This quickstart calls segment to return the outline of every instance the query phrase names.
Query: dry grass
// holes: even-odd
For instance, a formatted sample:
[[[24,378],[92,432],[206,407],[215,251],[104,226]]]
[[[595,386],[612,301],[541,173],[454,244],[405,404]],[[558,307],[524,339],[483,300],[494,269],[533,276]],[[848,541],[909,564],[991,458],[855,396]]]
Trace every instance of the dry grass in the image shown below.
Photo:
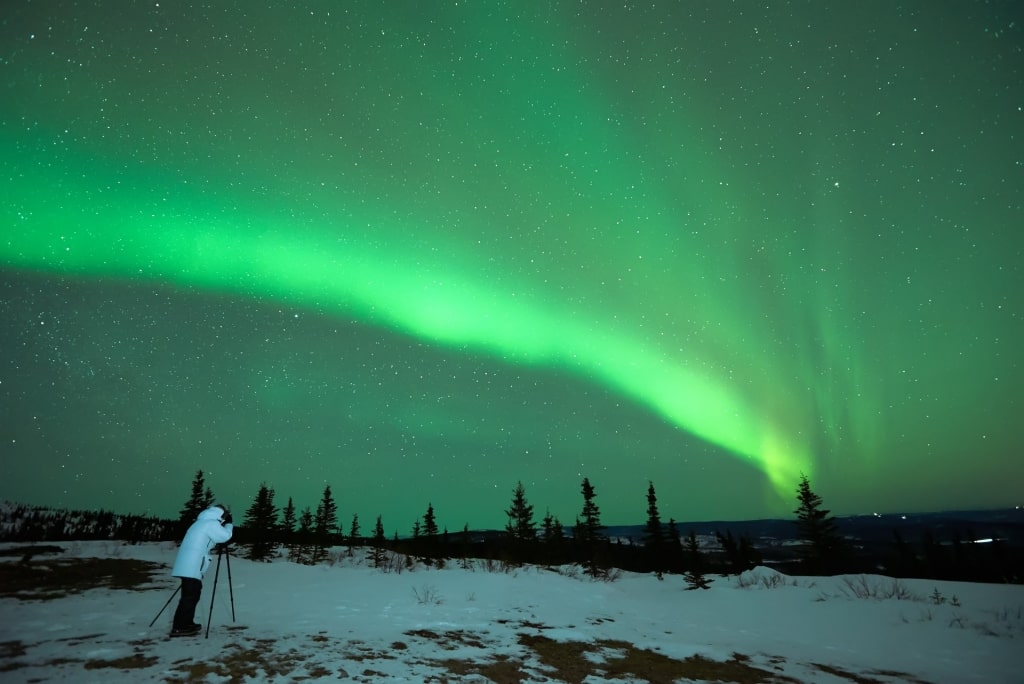
[[[818,663],[812,663],[811,666],[816,669],[842,679],[846,679],[857,684],[885,684],[894,680],[903,684],[931,684],[926,681],[901,672],[880,670],[873,671],[868,674],[853,673],[834,666]],[[871,675],[884,677],[887,679],[878,679]]]
[[[109,588],[117,590],[142,590],[151,588],[154,574],[166,572],[161,564],[131,559],[109,558],[92,558],[70,559],[49,558],[0,563],[0,596],[25,600],[51,600],[97,588]]]
[[[438,661],[434,663],[443,668],[446,672],[454,677],[453,682],[463,681],[467,675],[479,675],[496,684],[520,684],[526,681],[537,681],[529,673],[524,672],[522,663],[514,660],[507,656],[497,656],[490,661],[480,662],[453,659]],[[443,684],[449,681],[444,675],[434,680]]]
[[[477,636],[463,630],[450,630],[440,633],[430,630],[422,629],[420,630],[413,630],[405,632],[405,635],[423,638],[437,642],[442,649],[449,650],[454,650],[462,646],[467,646],[484,649],[488,646]]]
[[[7,641],[5,642],[0,642],[0,659],[6,659],[19,657],[25,655],[27,652],[24,644],[20,641]]]
[[[69,658],[55,658],[41,664],[47,668],[56,667],[60,667],[66,665],[79,665],[85,662],[81,659]],[[23,661],[14,661],[0,664],[0,673],[7,672],[30,667],[36,667],[36,664],[30,664]],[[32,682],[37,680],[28,680]]]
[[[27,650],[24,644],[20,641],[7,641],[5,642],[0,642],[0,673],[12,671],[25,666],[23,662],[16,659],[27,654]]]
[[[184,679],[168,678],[167,682],[178,682],[182,683],[207,680],[210,675],[234,683],[256,680],[271,679],[275,677],[294,675],[308,657],[309,653],[300,653],[292,648],[287,653],[274,650],[275,641],[270,639],[251,640],[251,645],[227,644],[219,656],[210,660],[198,662],[190,661],[177,663],[171,670],[182,673]]]
[[[799,684],[799,680],[749,664],[745,656],[737,655],[724,663],[695,655],[681,661],[623,641],[603,640],[593,642],[559,641],[539,635],[519,634],[518,643],[535,654],[546,676],[568,684],[580,684],[589,677],[632,679],[657,683],[684,680],[731,682],[738,684]],[[526,681],[536,681],[540,673],[537,669],[507,655],[477,659],[444,659],[431,662],[447,673],[433,680],[443,684],[449,681],[447,675],[454,677],[453,682],[470,675],[482,676],[497,684],[520,684]],[[481,640],[462,631],[439,633],[428,630],[417,630],[406,635],[433,640],[443,649],[453,649],[456,644],[487,648]]]
[[[744,656],[736,655],[729,661],[716,661],[696,655],[680,661],[648,649],[643,649],[624,641],[604,640],[593,642],[559,642],[541,635],[520,635],[519,642],[535,652],[552,676],[571,684],[579,684],[590,675],[608,678],[624,678],[628,676],[652,682],[671,682],[681,679],[703,681],[734,682],[738,684],[799,684],[795,679],[751,665]]]
[[[129,656],[107,660],[97,659],[89,660],[84,663],[84,669],[91,670],[107,668],[121,669],[123,670],[147,668],[157,663],[159,659],[154,656],[145,656],[139,653],[136,653]]]

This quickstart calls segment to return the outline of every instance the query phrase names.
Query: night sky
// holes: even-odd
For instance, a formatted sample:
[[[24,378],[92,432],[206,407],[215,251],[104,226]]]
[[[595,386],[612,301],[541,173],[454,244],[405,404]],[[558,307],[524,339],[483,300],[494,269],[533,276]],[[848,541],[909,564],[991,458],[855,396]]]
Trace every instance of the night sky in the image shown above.
[[[651,480],[666,521],[790,516],[801,472],[835,514],[1021,505],[1024,400],[1024,14],[1013,0],[990,2],[675,2],[123,2],[5,2],[0,49],[0,497],[36,504],[176,516],[200,467],[217,497],[243,512],[263,481],[302,509],[331,484],[345,527],[355,513],[367,532],[380,514],[388,533],[406,534],[431,502],[441,527],[501,527],[518,480],[541,518],[547,510],[570,525],[581,510],[580,480],[590,477],[605,524],[643,523]]]

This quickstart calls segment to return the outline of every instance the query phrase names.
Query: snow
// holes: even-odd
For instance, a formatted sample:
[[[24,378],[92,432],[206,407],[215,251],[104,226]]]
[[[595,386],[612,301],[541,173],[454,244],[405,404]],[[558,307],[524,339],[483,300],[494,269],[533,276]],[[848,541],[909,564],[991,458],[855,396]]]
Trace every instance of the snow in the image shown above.
[[[880,576],[788,577],[762,566],[739,577],[714,576],[710,590],[687,591],[682,578],[623,573],[613,581],[592,581],[573,566],[488,571],[479,560],[473,570],[423,568],[386,573],[370,568],[362,548],[352,557],[336,548],[335,563],[309,567],[286,562],[256,563],[234,554],[229,561],[236,619],[233,623],[226,564],[221,566],[208,637],[167,639],[175,598],[152,628],[148,626],[178,584],[165,574],[139,590],[91,589],[49,600],[0,599],[0,681],[139,682],[143,681],[268,682],[314,681],[425,682],[547,681],[616,682],[649,681],[638,674],[611,675],[603,670],[633,646],[681,661],[696,655],[721,662],[745,655],[747,664],[772,674],[762,681],[830,683],[869,682],[1024,682],[1021,642],[1024,637],[1024,586],[894,579]],[[122,545],[116,542],[64,542],[61,557],[115,557],[154,561],[169,569],[176,552],[175,544]],[[590,673],[575,674],[553,669],[525,637],[589,644]],[[214,580],[214,570],[208,572],[196,620],[206,626]],[[494,664],[518,663],[503,670]]]

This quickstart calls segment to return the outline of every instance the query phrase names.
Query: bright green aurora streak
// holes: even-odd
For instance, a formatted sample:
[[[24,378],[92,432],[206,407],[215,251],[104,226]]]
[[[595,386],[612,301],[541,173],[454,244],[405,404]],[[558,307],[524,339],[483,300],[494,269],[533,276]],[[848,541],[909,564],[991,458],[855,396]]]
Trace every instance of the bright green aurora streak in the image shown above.
[[[362,319],[383,323],[439,343],[480,347],[513,363],[552,363],[600,380],[646,404],[686,430],[758,462],[782,491],[788,491],[800,472],[812,472],[803,445],[786,441],[777,426],[764,419],[769,408],[749,405],[726,381],[704,376],[666,358],[610,321],[577,322],[571,312],[541,303],[523,305],[511,294],[488,288],[487,283],[459,277],[460,263],[424,264],[399,246],[380,253],[362,244],[339,248],[331,237],[311,238],[281,227],[281,219],[266,227],[253,218],[240,228],[211,216],[138,219],[148,214],[148,205],[136,205],[131,197],[117,198],[107,210],[89,203],[87,189],[72,189],[67,182],[62,184],[65,201],[89,218],[75,235],[65,235],[66,212],[45,216],[46,196],[40,197],[33,218],[4,245],[7,262],[17,266],[99,276],[156,279],[257,296],[265,295],[357,313]],[[19,196],[30,197],[33,188],[49,188],[44,179],[22,179]],[[360,219],[359,224],[381,226],[381,219]],[[201,228],[216,223],[215,230]],[[81,175],[91,178],[93,169]]]
[[[1006,23],[998,14],[950,19],[953,8],[908,13],[875,3],[872,12],[810,4],[790,15],[750,5],[738,15],[710,3],[662,3],[650,9],[615,6],[577,16],[559,5],[353,3],[234,9],[136,7],[111,21],[100,7],[21,5],[3,29],[1,264],[10,279],[32,272],[52,278],[156,283],[235,298],[278,301],[311,312],[386,328],[458,352],[485,354],[513,367],[556,369],[608,388],[683,430],[759,467],[780,497],[765,510],[785,511],[800,473],[831,478],[850,510],[885,503],[854,485],[907,487],[917,469],[979,452],[977,481],[1001,471],[1012,437],[1004,419],[1020,408],[1021,367],[1010,351],[1021,339],[1021,157],[1007,130],[1022,124],[1020,104],[999,97],[1021,83],[1021,72],[988,69],[1004,58],[1009,36],[980,48],[963,35]],[[945,467],[925,478],[934,490],[960,479]]]

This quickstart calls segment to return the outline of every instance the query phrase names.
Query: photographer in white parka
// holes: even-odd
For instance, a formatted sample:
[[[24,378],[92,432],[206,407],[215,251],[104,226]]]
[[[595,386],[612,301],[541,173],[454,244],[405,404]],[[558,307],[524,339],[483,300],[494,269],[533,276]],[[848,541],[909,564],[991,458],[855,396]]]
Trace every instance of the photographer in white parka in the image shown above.
[[[201,625],[194,622],[195,609],[200,599],[203,575],[212,563],[210,552],[215,545],[229,541],[233,531],[232,517],[226,506],[219,504],[214,504],[199,514],[196,521],[189,528],[184,537],[172,570],[172,575],[181,579],[181,596],[174,615],[171,636],[186,636],[198,634],[201,630]]]

